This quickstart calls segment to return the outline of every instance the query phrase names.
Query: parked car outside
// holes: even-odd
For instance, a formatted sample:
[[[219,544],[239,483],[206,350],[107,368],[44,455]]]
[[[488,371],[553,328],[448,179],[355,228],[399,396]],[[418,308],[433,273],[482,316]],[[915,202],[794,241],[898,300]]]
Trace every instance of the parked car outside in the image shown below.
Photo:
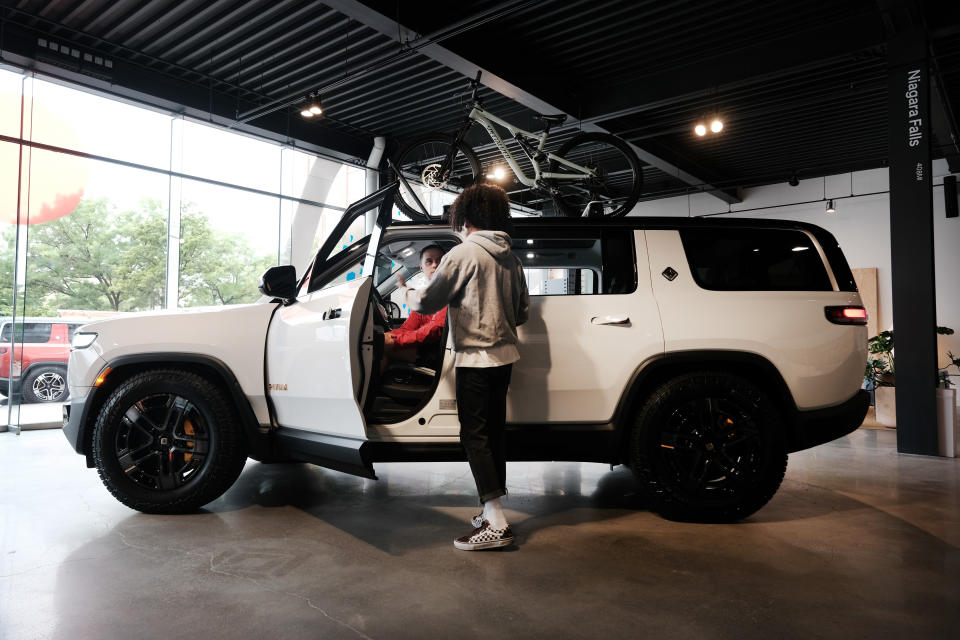
[[[0,394],[8,396],[12,393],[21,393],[23,403],[45,403],[62,402],[70,395],[67,380],[67,366],[69,358],[71,340],[76,329],[88,321],[62,318],[29,318],[17,319],[15,326],[9,319],[0,323]],[[11,369],[11,354],[14,358]]]
[[[866,315],[850,270],[834,237],[818,226],[788,221],[642,218],[611,219],[516,219],[513,250],[523,262],[531,295],[530,320],[520,328],[521,360],[515,365],[508,400],[508,460],[567,460],[630,465],[651,508],[669,517],[702,520],[733,520],[749,516],[769,501],[783,480],[789,453],[827,442],[855,430],[865,415],[868,397],[860,388],[866,357]],[[255,304],[151,314],[91,323],[76,333],[69,366],[70,403],[64,406],[65,436],[121,502],[140,511],[169,513],[193,510],[217,498],[233,484],[249,456],[262,462],[302,461],[374,479],[376,462],[465,460],[459,441],[452,352],[443,342],[413,363],[389,363],[382,375],[383,334],[403,321],[405,310],[391,299],[400,278],[416,279],[418,252],[431,243],[448,249],[462,240],[445,225],[391,222],[395,183],[351,206],[299,280],[292,266],[277,266],[264,273],[261,290],[268,298]],[[371,234],[351,244],[342,242],[353,223],[373,211],[377,221]]]

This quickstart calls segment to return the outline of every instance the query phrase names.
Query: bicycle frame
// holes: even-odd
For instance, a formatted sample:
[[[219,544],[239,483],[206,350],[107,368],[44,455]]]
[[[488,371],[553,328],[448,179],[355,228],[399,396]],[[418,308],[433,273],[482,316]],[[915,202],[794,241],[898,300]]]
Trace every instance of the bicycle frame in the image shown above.
[[[524,130],[509,123],[487,111],[476,101],[457,135],[457,142],[461,142],[470,126],[474,122],[481,124],[492,138],[498,149],[521,183],[528,187],[541,187],[544,180],[580,180],[596,176],[595,172],[589,168],[578,165],[552,153],[543,154],[543,148],[548,137],[549,128],[538,134]],[[528,153],[535,174],[532,178],[524,173],[493,125],[500,125],[519,141],[521,136],[539,141],[535,151],[537,156],[554,161],[579,173],[564,173],[542,172],[537,157]]]

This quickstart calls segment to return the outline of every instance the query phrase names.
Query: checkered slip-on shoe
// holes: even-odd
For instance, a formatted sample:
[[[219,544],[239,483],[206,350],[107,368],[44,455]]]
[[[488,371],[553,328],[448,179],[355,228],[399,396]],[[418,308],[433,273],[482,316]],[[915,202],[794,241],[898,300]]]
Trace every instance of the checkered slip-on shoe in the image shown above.
[[[464,550],[481,550],[502,547],[510,545],[514,539],[511,528],[507,525],[504,529],[493,529],[487,520],[483,520],[480,527],[475,528],[471,533],[455,540],[454,545],[457,549]]]

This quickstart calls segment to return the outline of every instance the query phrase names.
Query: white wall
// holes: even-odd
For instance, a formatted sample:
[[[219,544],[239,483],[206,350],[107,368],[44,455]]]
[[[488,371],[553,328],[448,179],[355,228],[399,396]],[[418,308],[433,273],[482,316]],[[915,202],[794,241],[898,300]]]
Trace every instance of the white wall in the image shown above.
[[[852,269],[876,267],[878,271],[878,325],[882,330],[893,325],[892,304],[888,176],[886,168],[804,180],[796,188],[784,183],[743,190],[743,203],[728,205],[710,194],[698,194],[640,203],[629,215],[682,217],[719,214],[725,217],[780,219],[808,222],[825,228],[837,238]],[[939,340],[941,367],[948,362],[946,351],[960,354],[960,224],[960,218],[945,219],[942,178],[949,173],[945,160],[933,162],[933,206],[935,243],[935,269],[938,324],[955,329],[959,333]],[[824,197],[835,199],[836,213],[826,215]]]

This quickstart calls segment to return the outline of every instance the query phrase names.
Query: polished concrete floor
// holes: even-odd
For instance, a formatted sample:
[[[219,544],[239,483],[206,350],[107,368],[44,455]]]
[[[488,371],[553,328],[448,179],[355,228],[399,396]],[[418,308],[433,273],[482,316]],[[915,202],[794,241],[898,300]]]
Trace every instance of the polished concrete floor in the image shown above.
[[[133,512],[114,500],[56,430],[0,434],[0,639],[200,638],[204,639],[286,638],[960,638],[960,460],[897,455],[892,430],[860,430],[840,441],[791,456],[785,483],[769,505],[745,522],[729,525],[673,523],[644,510],[627,471],[589,463],[511,463],[508,467],[510,497],[505,501],[520,544],[506,550],[478,553],[455,551],[451,539],[466,532],[476,502],[466,464],[380,464],[380,481],[368,481],[306,465],[266,465],[250,462],[234,487],[202,513],[182,516],[151,516]]]

